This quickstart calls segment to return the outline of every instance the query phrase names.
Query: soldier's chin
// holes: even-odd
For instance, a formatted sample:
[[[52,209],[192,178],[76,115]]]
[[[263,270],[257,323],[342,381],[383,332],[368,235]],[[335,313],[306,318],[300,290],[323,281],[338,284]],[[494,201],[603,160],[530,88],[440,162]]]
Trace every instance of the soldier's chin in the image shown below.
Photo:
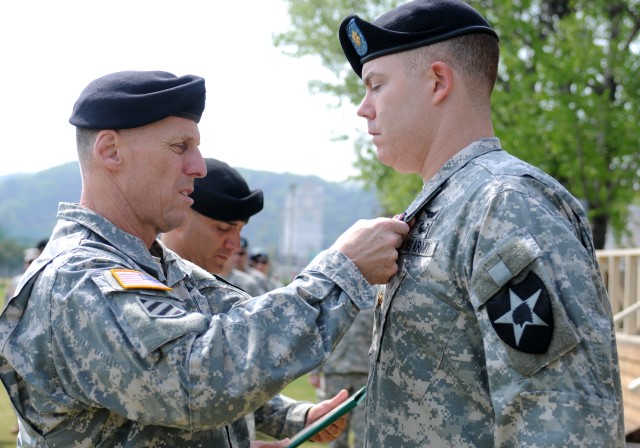
[[[377,155],[378,160],[384,165],[389,167],[398,172],[403,173],[408,173],[409,171],[403,169],[402,165],[400,164],[401,158],[395,158],[395,159],[388,155],[385,151],[378,148]]]
[[[165,223],[160,229],[160,233],[166,233],[179,227],[184,223],[187,218],[188,213],[190,208],[184,208],[186,209],[177,210],[170,216],[165,219]]]

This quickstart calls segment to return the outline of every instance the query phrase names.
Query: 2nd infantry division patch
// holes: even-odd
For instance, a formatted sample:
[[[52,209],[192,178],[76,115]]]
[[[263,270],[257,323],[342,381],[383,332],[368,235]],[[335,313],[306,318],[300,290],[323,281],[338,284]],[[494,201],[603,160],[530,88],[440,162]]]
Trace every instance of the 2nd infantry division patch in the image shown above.
[[[554,326],[551,302],[546,288],[543,282],[534,272],[530,272],[522,283],[507,285],[498,295],[487,302],[488,315],[492,325],[496,332],[503,341],[515,349],[527,353],[538,354],[546,352],[551,341]]]

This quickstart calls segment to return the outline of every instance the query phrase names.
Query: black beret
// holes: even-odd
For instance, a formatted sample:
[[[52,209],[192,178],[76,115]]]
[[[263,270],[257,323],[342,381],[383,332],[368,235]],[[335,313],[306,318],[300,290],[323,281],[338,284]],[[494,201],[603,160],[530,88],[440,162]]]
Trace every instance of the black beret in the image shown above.
[[[488,33],[498,38],[497,34],[482,15],[466,3],[456,0],[414,0],[400,6],[384,14],[371,23],[366,21],[355,15],[351,15],[342,21],[339,30],[339,39],[343,50],[354,71],[362,78],[362,65],[375,58],[412,49],[431,44],[469,33]]]
[[[266,251],[261,248],[256,248],[251,251],[249,258],[252,261],[256,263],[268,263],[269,261],[269,255]]]
[[[251,191],[246,182],[239,172],[224,162],[210,158],[205,158],[207,169],[207,175],[203,178],[196,178],[194,182],[194,191],[190,196],[194,201],[192,208],[201,214],[210,218],[222,221],[248,221],[250,217],[261,211],[263,207],[263,191],[258,189]]]
[[[173,116],[187,118],[199,122],[205,105],[205,83],[203,78],[192,75],[178,76],[164,71],[124,71],[110,74],[94,80],[84,89],[75,103],[69,122],[77,127],[92,129],[128,129],[143,126]]]

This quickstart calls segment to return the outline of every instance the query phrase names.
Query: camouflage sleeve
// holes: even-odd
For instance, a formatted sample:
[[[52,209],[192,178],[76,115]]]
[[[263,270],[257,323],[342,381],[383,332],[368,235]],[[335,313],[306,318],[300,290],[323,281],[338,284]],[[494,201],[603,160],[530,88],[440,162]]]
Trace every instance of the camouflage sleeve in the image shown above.
[[[281,394],[279,394],[253,413],[255,417],[256,430],[277,439],[281,439],[286,437],[290,437],[304,428],[307,412],[314,405],[310,402],[298,401]]]
[[[55,366],[45,366],[51,372],[56,372],[60,382],[51,386],[58,391],[60,402],[67,402],[68,396],[81,405],[107,408],[129,419],[149,424],[171,426],[194,431],[222,427],[259,408],[290,382],[320,364],[329,354],[361,308],[372,307],[374,292],[352,262],[339,252],[327,251],[319,256],[288,286],[247,301],[242,297],[227,313],[210,316],[200,312],[184,312],[185,302],[178,299],[179,287],[169,291],[124,289],[113,280],[108,268],[122,266],[105,266],[101,269],[87,269],[86,261],[78,260],[60,268],[55,278],[46,278],[41,288],[52,291],[48,309],[42,310],[42,319],[51,318],[52,336],[49,343]]]
[[[371,345],[373,328],[373,309],[369,310],[364,310],[360,312],[349,329],[335,349],[329,358],[323,365],[322,369],[325,374],[339,374],[360,373],[367,374],[369,367],[369,350]]]
[[[486,368],[494,410],[496,446],[618,446],[622,432],[622,411],[613,328],[608,300],[589,244],[583,244],[580,225],[570,208],[515,191],[506,191],[494,195],[478,220],[477,234],[469,241],[467,260],[471,268],[470,296],[480,324],[486,356]]]

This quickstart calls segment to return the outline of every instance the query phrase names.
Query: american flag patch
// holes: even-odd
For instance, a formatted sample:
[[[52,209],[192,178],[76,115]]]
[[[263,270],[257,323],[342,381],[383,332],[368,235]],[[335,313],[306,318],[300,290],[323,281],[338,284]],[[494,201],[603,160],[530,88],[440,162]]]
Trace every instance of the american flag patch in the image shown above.
[[[187,312],[169,303],[151,299],[142,298],[138,297],[137,299],[140,304],[148,315],[151,317],[178,317],[186,314]]]
[[[146,273],[134,270],[122,269],[111,269],[110,271],[121,286],[126,289],[145,289],[168,290],[172,289]]]

